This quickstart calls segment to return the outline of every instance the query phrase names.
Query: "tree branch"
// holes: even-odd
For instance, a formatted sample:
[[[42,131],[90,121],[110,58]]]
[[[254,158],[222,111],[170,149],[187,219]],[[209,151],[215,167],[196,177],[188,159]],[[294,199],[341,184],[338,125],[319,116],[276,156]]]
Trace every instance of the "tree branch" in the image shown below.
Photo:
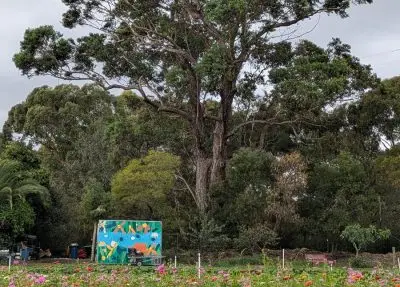
[[[257,124],[255,123],[262,124],[277,125],[281,125],[298,122],[298,120],[291,120],[279,122],[274,122],[271,120],[253,120],[245,122],[244,122],[238,125],[231,130],[226,137],[226,138],[230,138],[231,137],[241,128],[247,125],[252,124]]]
[[[176,174],[175,175],[176,179],[178,179],[182,181],[185,185],[187,189],[193,198],[195,202],[196,206],[199,206],[198,201],[193,190],[188,183],[184,178],[183,176]]]
[[[272,30],[278,29],[278,28],[291,26],[300,22],[317,14],[325,12],[332,12],[340,10],[339,8],[323,8],[310,12],[310,13],[298,18],[283,22],[271,23],[271,24],[264,27],[261,31],[257,33],[255,39],[261,37],[266,33]],[[267,21],[262,21],[265,22]]]

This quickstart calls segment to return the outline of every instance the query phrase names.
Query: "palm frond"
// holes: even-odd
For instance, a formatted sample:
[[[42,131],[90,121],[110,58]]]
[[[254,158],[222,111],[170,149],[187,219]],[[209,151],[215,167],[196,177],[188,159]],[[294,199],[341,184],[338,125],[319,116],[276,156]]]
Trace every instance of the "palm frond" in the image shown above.
[[[18,196],[23,199],[24,199],[29,195],[36,195],[40,198],[41,202],[44,207],[49,207],[51,201],[49,192],[47,188],[37,183],[33,182],[21,185],[15,189],[14,196]]]

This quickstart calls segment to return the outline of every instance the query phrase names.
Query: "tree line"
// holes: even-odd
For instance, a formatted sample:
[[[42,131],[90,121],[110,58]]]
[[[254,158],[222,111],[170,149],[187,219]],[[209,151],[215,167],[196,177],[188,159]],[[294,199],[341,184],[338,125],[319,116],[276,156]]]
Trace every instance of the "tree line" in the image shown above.
[[[400,78],[381,80],[351,52],[350,46],[335,38],[324,48],[304,39],[295,43],[277,38],[281,31],[319,13],[335,14],[346,18],[351,1],[258,1],[202,0],[194,1],[77,0],[63,2],[69,7],[63,18],[63,26],[73,29],[88,25],[93,31],[79,39],[67,39],[51,26],[28,29],[13,59],[17,68],[28,77],[46,75],[69,81],[83,80],[91,83],[79,86],[71,84],[37,88],[21,103],[13,107],[4,126],[1,157],[6,162],[17,162],[26,175],[20,176],[46,188],[49,197],[41,200],[36,191],[16,199],[36,214],[35,222],[25,222],[21,230],[32,228],[50,244],[65,245],[73,241],[90,241],[93,222],[100,218],[137,218],[163,220],[167,246],[173,247],[176,234],[181,238],[180,247],[207,250],[233,248],[256,251],[268,246],[303,247],[332,250],[346,247],[340,236],[347,226],[355,223],[391,229],[393,241],[400,231],[394,219],[397,213],[398,125]],[[0,215],[9,236],[16,236],[16,229],[5,211]],[[368,4],[371,0],[357,0],[352,4]]]

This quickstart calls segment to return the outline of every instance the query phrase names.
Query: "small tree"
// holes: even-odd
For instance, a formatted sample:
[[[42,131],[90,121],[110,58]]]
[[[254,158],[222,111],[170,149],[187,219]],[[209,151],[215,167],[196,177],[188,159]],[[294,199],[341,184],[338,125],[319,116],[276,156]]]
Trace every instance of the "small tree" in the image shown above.
[[[358,257],[359,251],[364,248],[369,244],[371,244],[379,240],[388,239],[390,235],[390,230],[386,229],[378,229],[372,225],[366,228],[360,226],[360,224],[356,224],[352,225],[348,225],[341,234],[341,238],[348,240],[352,244],[356,251],[356,257]]]
[[[272,229],[270,229],[268,225],[264,223],[260,223],[247,228],[241,227],[239,231],[240,231],[238,238],[234,241],[237,248],[243,251],[248,249],[252,252],[257,252],[262,251],[267,247],[276,246],[279,240],[278,234]]]

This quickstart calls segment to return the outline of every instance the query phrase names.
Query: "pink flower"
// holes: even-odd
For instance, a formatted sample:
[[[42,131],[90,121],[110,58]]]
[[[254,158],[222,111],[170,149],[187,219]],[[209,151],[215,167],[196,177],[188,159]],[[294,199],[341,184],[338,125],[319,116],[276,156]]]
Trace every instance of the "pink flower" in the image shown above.
[[[161,275],[167,274],[166,273],[165,265],[163,264],[159,265],[156,269],[156,272]]]
[[[36,278],[35,283],[37,284],[41,284],[45,282],[46,281],[46,277],[42,275],[40,275],[40,276]]]

